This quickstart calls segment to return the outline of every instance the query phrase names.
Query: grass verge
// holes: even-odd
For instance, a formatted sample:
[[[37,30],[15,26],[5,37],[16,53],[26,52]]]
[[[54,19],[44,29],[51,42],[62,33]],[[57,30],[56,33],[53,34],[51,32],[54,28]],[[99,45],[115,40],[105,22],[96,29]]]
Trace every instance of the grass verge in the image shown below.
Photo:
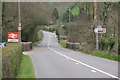
[[[34,70],[33,67],[31,59],[28,57],[30,56],[22,55],[22,58],[20,68],[19,67],[17,78],[35,78]]]
[[[119,61],[120,63],[120,55],[113,54],[103,51],[91,51],[91,53],[90,54],[95,56],[108,59],[116,61]]]
[[[88,54],[99,57],[104,58],[111,60],[120,62],[120,55],[118,55],[110,53],[103,51],[98,50],[92,51],[86,51],[82,49],[77,50],[79,49],[75,50],[76,51],[78,51]],[[66,48],[66,42],[61,40],[59,43],[62,47]]]
[[[62,40],[60,40],[59,43],[62,47],[66,48],[66,41]]]

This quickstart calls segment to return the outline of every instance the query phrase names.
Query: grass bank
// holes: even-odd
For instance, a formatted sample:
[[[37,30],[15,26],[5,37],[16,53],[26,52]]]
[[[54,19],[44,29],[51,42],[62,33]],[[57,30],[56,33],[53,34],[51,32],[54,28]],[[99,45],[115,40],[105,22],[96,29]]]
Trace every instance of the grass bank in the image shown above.
[[[120,55],[109,53],[105,51],[96,50],[92,51],[86,51],[82,49],[78,49],[75,51],[78,51],[91,55],[103,58],[111,60],[120,62]],[[59,44],[63,47],[66,48],[66,42],[62,40],[60,42],[59,40]]]
[[[33,67],[31,59],[30,60],[29,56],[25,55],[22,55],[22,58],[19,70],[17,76],[17,78],[35,78],[35,76]]]
[[[59,44],[63,47],[66,48],[66,41],[62,40],[60,42],[59,40]]]
[[[103,51],[91,51],[91,53],[90,54],[95,56],[108,59],[116,61],[119,61],[120,63],[120,55],[113,54]]]

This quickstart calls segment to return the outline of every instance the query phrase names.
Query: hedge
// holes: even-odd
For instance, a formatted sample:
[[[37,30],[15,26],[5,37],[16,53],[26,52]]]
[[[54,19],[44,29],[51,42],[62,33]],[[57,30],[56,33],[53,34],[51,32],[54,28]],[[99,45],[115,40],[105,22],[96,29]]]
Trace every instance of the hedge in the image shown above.
[[[21,59],[22,55],[22,48],[21,44],[17,43],[7,43],[6,47],[2,49],[2,78],[15,78],[17,74],[17,71],[20,66]]]

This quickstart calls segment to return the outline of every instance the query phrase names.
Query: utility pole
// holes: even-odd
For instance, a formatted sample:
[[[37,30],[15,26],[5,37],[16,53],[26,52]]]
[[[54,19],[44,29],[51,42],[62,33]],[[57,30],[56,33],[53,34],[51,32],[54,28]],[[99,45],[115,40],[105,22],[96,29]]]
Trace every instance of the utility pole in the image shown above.
[[[94,25],[97,29],[98,22],[97,24],[97,11],[96,13],[97,9],[97,5],[96,0],[94,0]],[[98,51],[99,47],[99,40],[98,33],[96,33],[96,48]]]
[[[0,1],[0,42],[2,42],[2,5],[3,3]],[[0,76],[1,76],[1,75]],[[0,77],[1,78],[1,77]]]
[[[20,0],[18,0],[18,23],[19,21],[18,28],[18,33],[19,41],[21,44],[21,13],[20,9],[21,11],[20,4]]]
[[[69,10],[69,24],[71,19],[70,18],[70,7]]]
[[[71,21],[70,16],[70,8],[68,9],[69,13],[69,20],[68,25],[69,23],[68,34],[68,39],[69,39],[70,27],[70,19]]]
[[[96,14],[97,9],[97,5],[96,0],[94,0],[94,25],[97,26],[97,12]]]

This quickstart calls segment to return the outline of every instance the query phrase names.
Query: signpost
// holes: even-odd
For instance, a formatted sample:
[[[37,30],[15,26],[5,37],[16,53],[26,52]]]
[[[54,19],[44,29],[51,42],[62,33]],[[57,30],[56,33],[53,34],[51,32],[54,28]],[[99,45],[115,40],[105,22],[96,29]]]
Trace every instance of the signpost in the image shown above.
[[[95,28],[94,31],[96,33],[106,33],[106,28]]]
[[[98,45],[99,41],[99,33],[106,33],[106,28],[102,28],[102,26],[100,25],[98,25],[97,14],[97,2],[96,4],[97,0],[94,0],[94,25],[96,28],[95,27],[94,31],[96,34],[96,48],[98,51],[99,47],[99,43]]]
[[[18,32],[8,32],[8,42],[18,42]]]
[[[18,32],[19,38],[18,36],[19,42],[21,42],[21,31],[22,27],[21,29],[21,23],[19,23]]]
[[[19,25],[18,30],[21,31],[21,27]]]
[[[19,24],[18,25],[18,29],[19,41],[21,44],[21,28],[22,30],[21,25],[21,11],[20,0],[18,0],[18,20]]]
[[[96,49],[99,49],[99,45],[98,42],[99,44],[99,39],[98,34],[105,33],[106,33],[106,28],[102,28],[99,24],[99,26],[96,26],[98,27],[94,29],[94,31],[96,34]]]

